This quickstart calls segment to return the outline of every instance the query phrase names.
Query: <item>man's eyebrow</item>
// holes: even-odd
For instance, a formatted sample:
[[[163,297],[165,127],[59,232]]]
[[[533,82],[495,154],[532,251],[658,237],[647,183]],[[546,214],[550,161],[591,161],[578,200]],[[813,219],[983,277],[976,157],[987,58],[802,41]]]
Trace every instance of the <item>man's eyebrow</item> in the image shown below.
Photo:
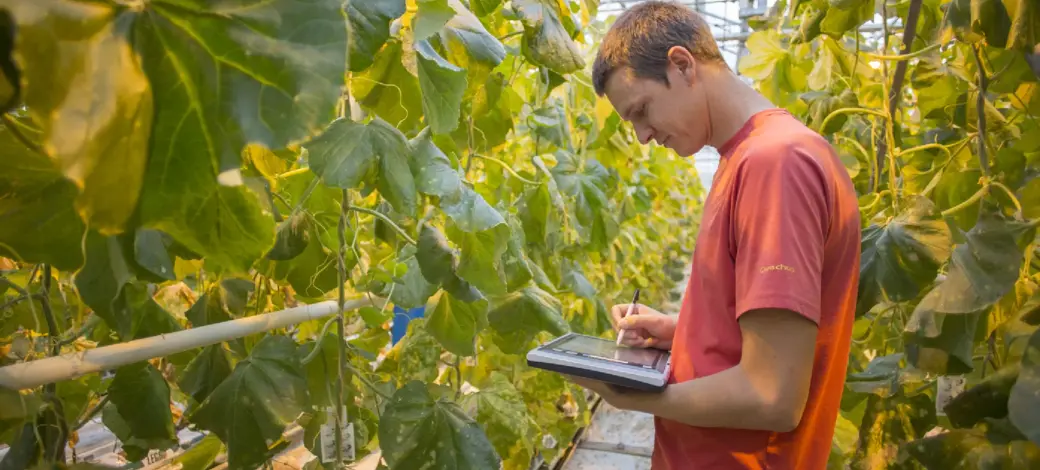
[[[621,116],[622,120],[626,121],[630,121],[630,114],[632,110],[638,103],[634,101],[626,107],[624,112]]]

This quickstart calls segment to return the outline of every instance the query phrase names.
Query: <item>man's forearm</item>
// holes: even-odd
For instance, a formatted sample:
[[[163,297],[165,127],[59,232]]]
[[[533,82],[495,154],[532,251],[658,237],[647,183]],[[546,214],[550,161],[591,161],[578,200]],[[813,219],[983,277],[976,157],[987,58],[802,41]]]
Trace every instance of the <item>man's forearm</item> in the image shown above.
[[[655,415],[667,419],[699,427],[717,427],[764,430],[783,432],[790,431],[797,423],[798,417],[776,397],[766,391],[758,390],[743,368],[739,365],[710,376],[668,386],[665,391],[657,394],[625,394],[621,407]]]

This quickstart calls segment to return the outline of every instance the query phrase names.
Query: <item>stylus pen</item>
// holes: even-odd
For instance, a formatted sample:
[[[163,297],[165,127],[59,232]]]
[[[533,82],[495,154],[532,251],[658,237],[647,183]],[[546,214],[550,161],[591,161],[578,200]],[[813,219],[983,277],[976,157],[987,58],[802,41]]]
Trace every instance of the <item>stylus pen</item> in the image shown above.
[[[625,315],[621,318],[624,318],[632,314],[633,309],[639,298],[640,290],[638,287],[635,291],[633,299],[628,308]],[[618,333],[616,343],[617,347],[621,345],[621,341],[625,333],[625,329],[621,328]]]

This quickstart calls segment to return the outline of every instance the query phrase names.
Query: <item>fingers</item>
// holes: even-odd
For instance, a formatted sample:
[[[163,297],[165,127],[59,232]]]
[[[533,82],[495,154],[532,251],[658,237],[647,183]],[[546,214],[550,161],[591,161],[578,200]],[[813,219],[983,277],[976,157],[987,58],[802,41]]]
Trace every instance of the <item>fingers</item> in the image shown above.
[[[611,310],[611,318],[615,327],[617,327],[620,321],[625,317],[628,312],[630,304],[619,304],[613,306]],[[631,315],[635,316],[640,313],[640,308],[638,304],[632,307]]]

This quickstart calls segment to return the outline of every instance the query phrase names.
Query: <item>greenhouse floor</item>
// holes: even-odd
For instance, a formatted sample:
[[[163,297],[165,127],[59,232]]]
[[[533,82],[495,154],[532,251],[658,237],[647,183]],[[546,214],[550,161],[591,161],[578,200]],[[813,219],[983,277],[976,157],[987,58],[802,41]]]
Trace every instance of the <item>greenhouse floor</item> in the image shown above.
[[[562,470],[649,470],[654,441],[654,428],[652,416],[643,413],[619,410],[602,401],[593,416],[589,427],[585,430],[574,451],[562,466]]]

